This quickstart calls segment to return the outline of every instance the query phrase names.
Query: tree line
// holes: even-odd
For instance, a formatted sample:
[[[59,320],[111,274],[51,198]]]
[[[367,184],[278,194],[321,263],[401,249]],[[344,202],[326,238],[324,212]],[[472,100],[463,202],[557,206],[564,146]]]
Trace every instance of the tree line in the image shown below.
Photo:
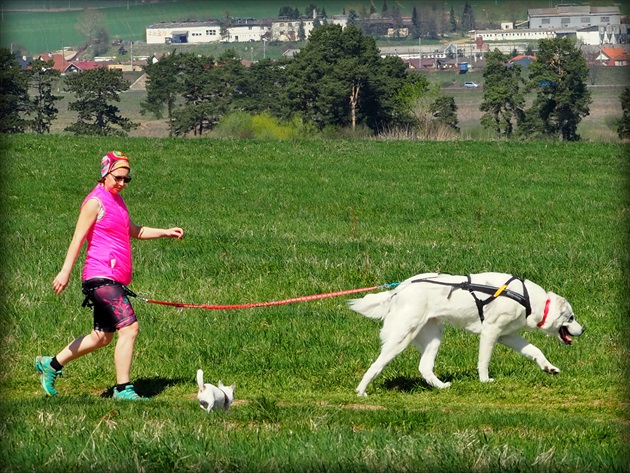
[[[401,133],[407,137],[433,139],[446,131],[452,135],[458,132],[457,109],[453,97],[441,93],[438,85],[430,83],[424,74],[408,70],[401,59],[393,56],[381,57],[374,39],[355,26],[323,25],[312,32],[308,43],[293,59],[263,60],[246,68],[232,50],[218,58],[174,51],[145,67],[147,96],[142,103],[142,113],[166,120],[171,136],[204,135],[235,114],[266,117],[277,124],[297,125],[305,135],[334,130],[360,130],[365,134]],[[539,41],[538,59],[531,64],[525,79],[520,68],[498,50],[488,53],[482,104],[482,125],[494,131],[498,138],[535,138],[577,141],[577,124],[589,113],[590,93],[587,89],[588,69],[580,51],[566,38]],[[50,62],[38,60],[23,71],[7,49],[0,52],[1,71],[0,133],[48,132],[58,112],[52,85],[59,75]],[[64,130],[77,135],[102,135],[125,134],[139,125],[121,115],[115,104],[129,87],[120,70],[98,68],[67,76],[64,89],[75,96],[68,109],[77,112],[77,120]],[[619,136],[626,139],[630,132],[630,90],[621,94],[623,116],[618,128]],[[525,94],[536,92],[531,107],[525,109]]]

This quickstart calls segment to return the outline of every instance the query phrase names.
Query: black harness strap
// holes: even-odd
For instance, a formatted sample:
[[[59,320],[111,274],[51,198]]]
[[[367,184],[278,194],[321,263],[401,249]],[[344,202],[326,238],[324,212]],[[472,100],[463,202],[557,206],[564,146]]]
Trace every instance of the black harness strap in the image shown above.
[[[477,306],[481,322],[485,321],[483,312],[484,306],[495,300],[498,296],[505,296],[521,304],[526,309],[526,317],[531,314],[531,305],[527,289],[523,280],[513,275],[502,287],[496,287],[474,283],[471,280],[471,275],[466,275],[467,280],[460,283],[451,283],[428,278],[412,280],[411,283],[418,283],[423,282],[452,287],[451,292],[449,292],[449,299],[453,290],[460,289],[469,291],[473,297]],[[506,288],[514,280],[521,281],[523,288],[523,295]],[[489,298],[483,299],[478,298],[475,292],[480,292],[491,295]]]
[[[95,290],[102,287],[106,286],[115,285],[121,286],[126,296],[137,297],[137,295],[126,286],[121,284],[114,280],[106,278],[94,278],[84,282],[82,288],[82,292],[85,296],[82,307],[94,308],[94,299],[93,295]]]

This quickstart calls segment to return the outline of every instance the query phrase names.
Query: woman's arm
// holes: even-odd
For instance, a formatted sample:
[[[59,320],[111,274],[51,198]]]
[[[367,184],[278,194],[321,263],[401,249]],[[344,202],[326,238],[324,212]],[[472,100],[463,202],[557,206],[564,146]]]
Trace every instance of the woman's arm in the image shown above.
[[[101,203],[96,199],[89,199],[82,208],[76,225],[73,237],[69,246],[63,266],[61,270],[55,278],[53,282],[54,293],[59,294],[67,287],[72,269],[88,233],[96,221]]]
[[[154,228],[136,225],[133,221],[130,221],[130,236],[136,239],[145,240],[160,238],[174,238],[181,239],[184,233],[182,229],[178,227],[176,227],[165,229]]]

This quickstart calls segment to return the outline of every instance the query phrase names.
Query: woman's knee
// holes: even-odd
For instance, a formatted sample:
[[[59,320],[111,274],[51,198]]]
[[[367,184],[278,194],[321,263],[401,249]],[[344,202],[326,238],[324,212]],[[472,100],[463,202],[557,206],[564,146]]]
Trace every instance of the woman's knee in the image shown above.
[[[129,325],[118,329],[118,336],[121,337],[131,338],[135,339],[137,336],[139,332],[139,325],[137,321],[136,321]]]
[[[92,336],[95,341],[97,346],[102,347],[106,346],[113,340],[114,336],[114,332],[106,332],[94,330],[92,333]]]

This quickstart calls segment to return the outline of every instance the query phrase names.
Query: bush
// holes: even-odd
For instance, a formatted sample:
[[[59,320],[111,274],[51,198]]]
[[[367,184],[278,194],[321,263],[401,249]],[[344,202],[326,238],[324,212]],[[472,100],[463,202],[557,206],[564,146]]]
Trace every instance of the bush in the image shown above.
[[[292,122],[282,123],[267,113],[252,115],[245,112],[235,112],[224,117],[218,124],[213,132],[214,136],[221,138],[240,139],[284,140],[288,140],[297,138],[305,128],[301,126],[301,122],[294,120]]]

